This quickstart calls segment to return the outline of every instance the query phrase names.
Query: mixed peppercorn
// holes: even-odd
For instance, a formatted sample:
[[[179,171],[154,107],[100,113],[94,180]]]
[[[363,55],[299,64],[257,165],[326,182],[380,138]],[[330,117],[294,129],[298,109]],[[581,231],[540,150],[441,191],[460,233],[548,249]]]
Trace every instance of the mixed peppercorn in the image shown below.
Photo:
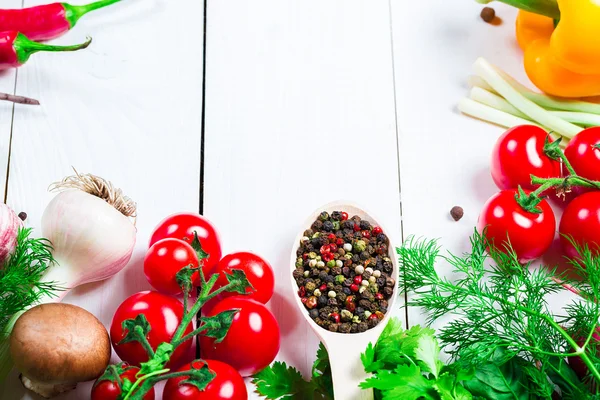
[[[314,321],[320,326],[333,332],[350,333],[363,332],[376,326],[383,318],[388,309],[388,300],[392,297],[396,281],[391,277],[394,265],[389,257],[389,240],[380,227],[374,226],[357,216],[349,218],[347,212],[335,211],[330,214],[323,211],[310,228],[305,231],[297,251],[296,267],[293,276],[299,288],[298,295]]]

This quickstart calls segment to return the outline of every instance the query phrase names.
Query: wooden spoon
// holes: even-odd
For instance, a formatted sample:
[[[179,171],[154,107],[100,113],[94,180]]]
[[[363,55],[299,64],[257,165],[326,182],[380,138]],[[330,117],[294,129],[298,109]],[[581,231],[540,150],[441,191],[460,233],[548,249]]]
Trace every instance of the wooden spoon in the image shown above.
[[[389,257],[392,261],[394,270],[391,276],[396,282],[393,294],[389,301],[388,310],[384,318],[377,326],[362,333],[347,334],[343,333],[331,332],[317,325],[310,317],[296,292],[293,296],[300,312],[309,325],[326,347],[329,355],[332,372],[334,395],[336,400],[372,400],[374,397],[372,389],[366,390],[359,389],[359,383],[365,380],[369,375],[365,372],[359,355],[364,352],[369,342],[375,343],[389,320],[398,297],[398,270],[397,257],[395,253],[395,247],[390,240],[389,247]],[[293,288],[297,290],[297,285],[292,275],[297,258],[296,253],[302,239],[304,230],[308,229],[323,211],[330,213],[334,211],[346,211],[350,217],[356,215],[363,219],[368,221],[374,226],[380,226],[385,234],[389,236],[390,232],[383,225],[380,220],[376,220],[372,215],[356,205],[349,202],[337,201],[321,207],[308,217],[294,243],[290,259],[291,270],[289,274]]]

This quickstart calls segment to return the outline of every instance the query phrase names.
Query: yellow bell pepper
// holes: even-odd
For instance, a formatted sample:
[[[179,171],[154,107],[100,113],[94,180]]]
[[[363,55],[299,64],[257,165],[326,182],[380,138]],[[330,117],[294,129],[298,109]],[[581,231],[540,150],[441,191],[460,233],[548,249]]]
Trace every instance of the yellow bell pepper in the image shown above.
[[[516,23],[516,35],[520,46],[524,52],[525,69],[532,82],[542,91],[555,96],[570,98],[600,96],[600,0],[557,0],[560,13],[560,21],[555,30],[552,18],[520,10]]]

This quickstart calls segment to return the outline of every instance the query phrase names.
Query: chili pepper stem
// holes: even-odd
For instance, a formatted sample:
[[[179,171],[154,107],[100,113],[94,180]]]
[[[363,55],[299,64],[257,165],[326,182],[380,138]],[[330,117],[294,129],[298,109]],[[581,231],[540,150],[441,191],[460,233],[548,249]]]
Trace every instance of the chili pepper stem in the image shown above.
[[[20,104],[29,105],[40,105],[40,102],[38,100],[22,96],[14,95],[6,93],[0,93],[0,100],[5,101],[7,101]]]
[[[14,41],[13,46],[17,55],[17,59],[20,64],[24,64],[32,54],[42,51],[47,52],[61,52],[76,51],[87,48],[93,40],[89,36],[84,43],[74,45],[62,46],[50,45],[33,41],[29,39],[23,34],[19,33]]]
[[[73,28],[80,18],[90,12],[98,9],[103,8],[121,1],[123,0],[100,0],[84,5],[73,5],[66,3],[62,3],[66,13],[65,16],[70,25],[70,28]]]

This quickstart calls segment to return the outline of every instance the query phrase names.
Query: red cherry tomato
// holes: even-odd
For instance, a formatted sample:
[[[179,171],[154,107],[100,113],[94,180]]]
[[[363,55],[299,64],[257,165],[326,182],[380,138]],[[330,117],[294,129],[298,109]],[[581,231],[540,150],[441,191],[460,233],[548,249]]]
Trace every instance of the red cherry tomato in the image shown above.
[[[116,378],[109,373],[106,373],[93,384],[91,395],[91,400],[118,400],[121,393],[121,390],[117,381]],[[119,379],[122,381],[126,379],[132,383],[136,382],[136,375],[139,371],[139,368],[130,366],[124,363],[116,366],[119,373]],[[144,395],[143,400],[155,400],[155,392],[153,387]]]
[[[485,227],[487,240],[498,250],[502,251],[508,240],[520,261],[525,262],[533,260],[543,255],[550,246],[554,238],[556,227],[556,222],[554,214],[548,203],[544,200],[538,205],[542,210],[540,214],[531,213],[523,210],[516,200],[517,190],[504,190],[491,197],[485,204],[478,221],[478,230],[481,234]]]
[[[269,310],[262,303],[240,296],[226,298],[209,311],[208,316],[213,316],[221,312],[233,309],[241,309],[235,315],[231,326],[224,340],[220,343],[215,343],[215,339],[201,335],[201,347],[203,359],[215,359],[226,363],[232,366],[244,377],[252,375],[265,368],[275,359],[280,347],[280,337],[279,326],[276,320]]]
[[[492,178],[500,190],[515,189],[520,186],[524,189],[536,189],[531,183],[531,174],[541,178],[561,177],[561,168],[560,163],[551,159],[544,154],[544,145],[548,134],[541,128],[530,125],[521,125],[506,131],[498,140],[492,152],[491,169]]]
[[[222,287],[228,284],[227,278],[226,274],[231,274],[233,270],[241,270],[245,272],[246,276],[253,287],[254,291],[248,288],[246,297],[265,304],[270,300],[273,294],[275,281],[273,269],[267,261],[255,254],[248,252],[239,252],[224,256],[213,273],[220,273],[219,278],[215,285],[215,289]],[[221,300],[225,298],[235,296],[237,293],[224,292],[211,301],[206,306],[206,310],[209,310]]]
[[[594,146],[600,145],[600,126],[586,129],[573,137],[565,149],[564,154],[577,174],[581,177],[596,181],[600,181],[600,150]],[[576,194],[580,194],[593,189],[578,187],[573,189]],[[566,168],[564,173],[567,173]]]
[[[222,362],[214,360],[204,360],[204,362],[196,360],[190,365],[186,366],[178,371],[184,371],[189,370],[191,365],[195,368],[199,369],[206,363],[210,371],[216,375],[206,388],[201,392],[196,386],[188,384],[181,384],[185,380],[189,377],[185,376],[169,379],[164,388],[162,400],[194,400],[198,399],[215,400],[248,400],[248,395],[247,390],[243,379],[237,371],[232,367]]]
[[[587,245],[592,252],[596,254],[600,253],[600,192],[596,191],[585,193],[573,200],[565,209],[560,223],[559,230],[561,237],[561,243],[565,255],[571,258],[576,258],[580,255],[569,239],[571,239],[581,248]]]
[[[220,260],[222,254],[219,236],[213,225],[205,218],[199,214],[187,213],[179,213],[171,216],[162,221],[156,228],[152,235],[150,242],[150,246],[162,239],[167,238],[177,238],[192,244],[194,237],[194,231],[198,235],[202,248],[208,254],[208,258],[203,260],[203,271],[205,275],[209,276]]]
[[[143,314],[149,322],[151,329],[146,337],[154,350],[162,343],[171,341],[183,317],[183,304],[177,299],[152,291],[145,291],[133,295],[128,298],[119,306],[114,315],[110,330],[111,341],[115,351],[122,360],[132,365],[138,366],[148,360],[148,355],[139,342],[130,342],[122,344],[117,344],[125,337],[126,332],[122,327],[123,320],[134,319],[138,314]],[[167,366],[176,366],[189,352],[192,341],[188,340],[180,345],[174,352]],[[186,328],[185,334],[190,333],[193,329],[192,323]]]
[[[198,258],[193,248],[187,243],[178,239],[168,238],[159,241],[152,245],[146,255],[144,262],[144,272],[148,281],[154,288],[160,292],[171,295],[177,295],[183,292],[177,281],[176,276],[181,269],[189,265],[193,268],[198,268]],[[192,278],[196,286],[200,286],[199,273],[193,273]]]

